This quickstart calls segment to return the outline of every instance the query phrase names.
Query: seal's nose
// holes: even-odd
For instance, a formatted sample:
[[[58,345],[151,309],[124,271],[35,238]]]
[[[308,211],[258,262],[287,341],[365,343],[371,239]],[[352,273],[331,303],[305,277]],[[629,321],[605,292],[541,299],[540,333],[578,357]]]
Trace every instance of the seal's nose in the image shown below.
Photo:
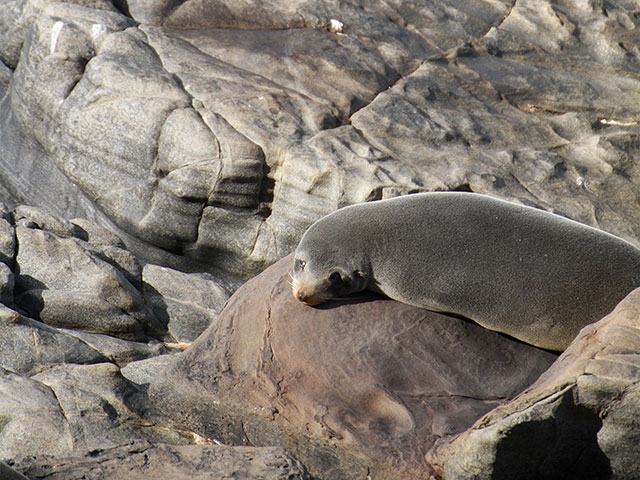
[[[293,293],[294,298],[303,303],[306,305],[310,305],[310,301],[312,296],[303,288],[298,288],[300,289],[294,289],[292,293]]]

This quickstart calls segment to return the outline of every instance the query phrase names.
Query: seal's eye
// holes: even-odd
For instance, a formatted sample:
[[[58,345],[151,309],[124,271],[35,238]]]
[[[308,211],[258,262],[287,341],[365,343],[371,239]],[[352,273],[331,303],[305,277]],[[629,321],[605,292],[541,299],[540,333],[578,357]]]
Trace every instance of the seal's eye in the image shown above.
[[[303,271],[306,265],[306,261],[300,259],[296,259],[294,265],[294,269],[296,270]]]
[[[330,274],[329,279],[330,283],[334,285],[342,283],[342,278],[339,272],[335,271]]]

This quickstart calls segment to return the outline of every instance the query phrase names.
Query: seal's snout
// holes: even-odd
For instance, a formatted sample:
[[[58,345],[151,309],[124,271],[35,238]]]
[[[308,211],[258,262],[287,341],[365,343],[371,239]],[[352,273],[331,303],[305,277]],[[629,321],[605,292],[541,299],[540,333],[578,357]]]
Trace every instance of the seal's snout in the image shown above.
[[[292,292],[294,297],[295,298],[302,303],[308,306],[314,306],[324,301],[320,299],[306,288],[293,288]]]
[[[294,298],[306,305],[312,305],[311,296],[303,290],[301,289],[295,290],[294,288],[293,294]]]

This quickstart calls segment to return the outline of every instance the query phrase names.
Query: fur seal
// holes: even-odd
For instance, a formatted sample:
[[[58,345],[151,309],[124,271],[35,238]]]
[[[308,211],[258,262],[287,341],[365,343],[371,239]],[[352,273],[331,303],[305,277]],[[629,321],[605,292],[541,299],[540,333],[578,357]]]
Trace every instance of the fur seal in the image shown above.
[[[582,327],[605,317],[631,290],[640,285],[640,249],[613,235],[554,214],[479,194],[458,192],[435,192],[416,194],[345,207],[317,221],[304,234],[296,250],[292,278],[293,296],[307,305],[314,305],[366,289],[375,291],[406,304],[435,311],[460,315],[488,328],[542,348],[559,351],[565,349]]]

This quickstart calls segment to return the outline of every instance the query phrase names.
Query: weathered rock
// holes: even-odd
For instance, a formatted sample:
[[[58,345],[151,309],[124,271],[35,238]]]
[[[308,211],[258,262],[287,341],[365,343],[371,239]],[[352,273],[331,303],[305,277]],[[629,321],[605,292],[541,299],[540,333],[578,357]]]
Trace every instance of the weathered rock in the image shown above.
[[[88,333],[81,331],[66,329],[57,329],[57,330],[80,340],[101,354],[104,359],[116,365],[123,367],[127,366],[133,362],[140,361],[168,353],[170,349],[166,347],[164,343],[152,339],[145,342],[137,342],[125,340],[108,335]]]
[[[162,324],[166,324],[167,338],[179,343],[189,343],[196,339],[214,320],[237,285],[224,285],[220,280],[206,274],[195,273],[191,274],[179,272],[168,268],[155,265],[145,265],[143,272],[143,293],[146,301]]]
[[[3,480],[28,480],[27,478],[15,470],[11,468],[6,464],[0,461],[0,475]]]
[[[238,478],[247,479],[259,478],[265,480],[301,480],[309,478],[300,464],[281,449],[270,447],[259,448],[253,447],[229,447],[213,445],[185,445],[151,444],[142,440],[130,444],[88,453],[84,456],[60,458],[39,456],[35,458],[22,460],[16,467],[31,479],[66,480],[73,478],[109,480],[127,480],[133,478],[169,478],[174,480]]]
[[[429,469],[423,453],[440,437],[463,431],[484,413],[512,397],[532,382],[556,357],[552,354],[527,346],[463,320],[422,310],[368,294],[359,301],[316,308],[305,307],[291,296],[288,273],[292,260],[289,256],[240,288],[213,325],[150,385],[152,404],[180,426],[229,444],[282,445],[297,456],[315,477],[324,478],[363,478],[368,474],[373,478],[429,478]]]
[[[640,358],[640,290],[635,290],[624,299],[611,314],[600,321],[585,328],[551,367],[528,389],[512,401],[488,413],[468,430],[449,442],[443,442],[428,455],[432,463],[440,466],[445,478],[470,479],[518,478],[525,479],[579,478],[584,479],[635,479],[640,471],[640,423],[637,413],[640,406]]]
[[[0,403],[0,414],[3,420],[0,432],[0,458],[6,460],[27,455],[38,454],[60,456],[69,454],[73,448],[72,437],[69,430],[69,426],[54,393],[47,387],[41,383],[28,377],[17,374],[2,368],[0,372],[0,389],[2,401]]]
[[[149,384],[166,368],[175,361],[175,355],[160,355],[141,360],[134,361],[129,363],[121,369],[121,374],[128,380],[138,385],[144,386]]]
[[[141,417],[147,410],[145,391],[123,377],[115,365],[107,363],[92,365],[60,365],[33,376],[32,379],[51,389],[64,415],[71,447],[65,454],[69,455],[74,451],[90,451],[113,447],[126,443],[134,439],[152,439],[184,443],[192,437],[157,426]],[[18,453],[6,458],[16,458],[37,453],[27,444]]]
[[[223,336],[198,341],[168,372],[185,375],[173,386],[154,377],[168,350],[148,337],[188,343],[209,322],[216,333],[236,320],[216,314],[237,277],[249,277],[293,249],[305,228],[314,220],[346,204],[420,190],[457,189],[477,191],[538,206],[607,230],[640,245],[639,173],[640,103],[640,11],[634,2],[468,1],[238,1],[6,0],[0,12],[0,201],[0,298],[0,360],[9,416],[0,433],[8,453],[18,448],[15,432],[24,427],[28,446],[56,456],[71,454],[68,428],[49,390],[28,377],[48,371],[63,397],[77,395],[89,371],[96,374],[92,399],[105,405],[121,385],[167,393],[171,415],[189,429],[238,443],[248,440],[289,446],[325,477],[363,474],[374,463],[390,475],[417,467],[430,444],[460,431],[536,376],[502,365],[504,386],[488,380],[489,366],[453,389],[460,360],[476,367],[454,342],[475,334],[495,354],[517,352],[469,325],[422,312],[420,319],[383,301],[338,309],[368,308],[354,323],[339,324],[336,309],[288,320],[261,312],[250,328],[225,331]],[[543,476],[567,459],[595,459],[593,474],[608,473],[623,479],[637,457],[636,384],[620,378],[633,370],[633,355],[622,349],[611,371],[586,370],[543,403],[525,394],[521,410],[541,419],[521,422],[516,411],[488,426],[480,444],[481,427],[457,438],[458,457],[433,456],[441,471],[466,472],[469,452],[478,452],[479,476],[493,469],[508,475],[524,465]],[[557,449],[543,465],[517,454],[519,466],[508,463],[511,452],[550,424],[558,429],[540,437]],[[101,419],[112,444],[141,432]],[[215,271],[216,277],[182,274],[148,265],[143,269],[131,250],[146,261],[192,272]],[[397,316],[408,331],[382,330],[374,316]],[[251,323],[243,314],[269,296],[263,293],[243,306],[234,301],[238,324]],[[450,341],[451,351],[415,350],[437,334],[441,345]],[[361,338],[364,314],[373,330],[367,344],[348,344],[348,338]],[[18,243],[9,210],[20,204],[37,205],[41,210],[17,209]],[[353,377],[354,360],[369,359],[367,375]],[[289,309],[272,302],[287,288],[277,286],[270,304],[275,314]],[[85,427],[99,446],[102,429],[97,424]],[[300,355],[306,370],[296,379],[293,356]],[[56,440],[46,445],[36,430],[52,431]],[[126,244],[81,217],[115,230]],[[126,369],[126,377],[115,382],[116,372],[105,361]],[[222,410],[235,403],[264,410]],[[588,361],[589,368],[603,367],[601,357]],[[196,353],[221,363],[200,364]],[[573,445],[584,447],[585,456],[575,458]],[[423,371],[420,354],[434,361]],[[62,260],[71,259],[71,270],[61,270]],[[398,371],[407,362],[422,369]],[[205,345],[229,349],[205,353]],[[154,412],[145,415],[162,423],[162,416]],[[563,356],[563,365],[580,355]]]
[[[293,249],[306,225],[342,205],[413,190],[468,189],[536,205],[605,229],[640,244],[640,214],[632,205],[638,191],[636,166],[640,85],[635,75],[640,68],[638,15],[633,4],[607,5],[599,9],[589,4],[537,0],[533,6],[499,2],[381,2],[235,2],[119,2],[121,14],[108,2],[79,5],[14,0],[2,15],[6,26],[0,57],[12,70],[8,93],[0,105],[3,126],[0,141],[8,146],[0,155],[0,168],[10,194],[68,216],[85,216],[118,226],[131,247],[151,261],[191,270],[216,267],[247,278]],[[26,169],[44,173],[25,176]]]
[[[19,273],[16,282],[20,295],[15,298],[16,303],[33,317],[51,325],[88,331],[104,333],[131,339],[143,339],[145,330],[153,320],[140,292],[128,279],[138,277],[134,282],[141,286],[141,268],[135,268],[137,262],[130,254],[114,246],[92,245],[83,239],[87,232],[74,224],[32,208],[21,207],[16,210],[16,234],[18,245],[16,260]]]
[[[72,364],[92,364],[107,361],[107,357],[84,341],[75,336],[32,319],[21,315],[17,312],[4,306],[0,306],[0,367],[10,370],[15,373],[29,376],[56,365],[65,363]]]
[[[0,433],[0,458],[7,460],[38,455],[67,456],[80,452],[110,448],[129,442],[133,439],[152,440],[156,442],[187,443],[193,441],[193,435],[187,431],[178,432],[164,427],[158,427],[142,417],[147,411],[145,390],[121,376],[118,367],[108,363],[90,365],[59,364],[28,378],[0,367],[0,413],[4,421]]]

